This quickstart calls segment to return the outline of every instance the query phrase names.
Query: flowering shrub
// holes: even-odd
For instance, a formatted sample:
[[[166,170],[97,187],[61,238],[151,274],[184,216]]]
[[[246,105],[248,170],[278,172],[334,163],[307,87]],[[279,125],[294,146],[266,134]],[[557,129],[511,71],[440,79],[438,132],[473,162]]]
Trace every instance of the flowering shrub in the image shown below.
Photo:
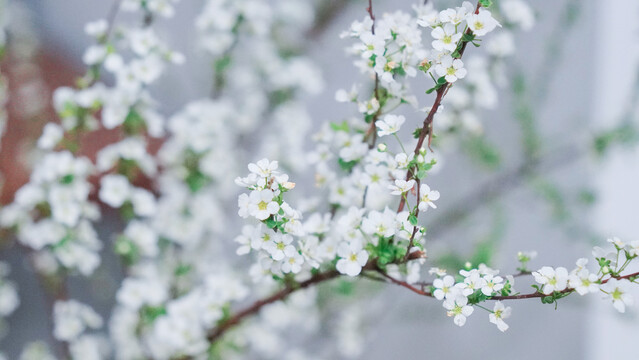
[[[54,339],[62,344],[59,357],[73,359],[225,359],[242,354],[259,354],[263,357],[312,358],[301,350],[280,345],[289,339],[317,333],[321,316],[316,285],[338,278],[353,277],[387,283],[439,302],[458,327],[482,310],[499,331],[507,331],[512,300],[537,298],[550,305],[569,295],[601,294],[621,313],[634,302],[627,290],[639,277],[627,268],[639,254],[639,240],[628,244],[614,237],[606,249],[595,247],[591,268],[586,258],[578,259],[575,268],[542,266],[535,272],[527,266],[537,253],[519,253],[520,268],[510,275],[478,262],[453,271],[428,264],[428,231],[422,220],[447,199],[426,182],[438,165],[437,145],[460,134],[479,134],[483,129],[476,110],[495,106],[502,61],[514,53],[514,32],[532,28],[535,16],[522,0],[501,0],[497,6],[486,0],[438,10],[430,3],[416,4],[411,11],[375,14],[371,0],[366,13],[341,34],[365,83],[337,91],[336,101],[350,104],[354,115],[348,120],[327,122],[310,138],[311,119],[302,98],[320,92],[323,81],[311,58],[302,51],[308,23],[317,15],[310,3],[294,1],[208,0],[194,22],[201,48],[214,60],[212,96],[192,101],[166,120],[150,90],[169,66],[183,66],[187,60],[154,30],[155,22],[175,15],[178,0],[117,0],[110,18],[87,23],[85,31],[95,41],[82,56],[88,70],[75,86],[56,89],[53,100],[60,121],[47,123],[36,145],[40,149],[29,180],[0,212],[0,225],[13,234],[50,292]],[[67,297],[65,289],[68,276],[92,276],[100,266],[105,249],[111,247],[123,265],[123,279],[108,323],[88,304]],[[93,161],[82,152],[81,137],[100,128],[118,132],[119,140],[100,149]],[[7,317],[18,305],[16,286],[8,280],[9,268],[0,265],[0,317]],[[357,356],[354,311],[336,329],[341,354]],[[109,208],[115,209],[123,225],[110,244],[96,228],[102,218],[114,216]],[[54,358],[48,349],[35,345],[26,347],[23,359]],[[117,22],[117,12],[130,12],[139,18],[135,26]],[[528,292],[515,283],[516,277],[529,276],[535,283]],[[416,95],[410,87],[415,81],[428,84],[427,95]],[[405,106],[415,108],[423,120],[397,113]],[[314,172],[315,189],[295,184]],[[162,139],[158,153],[149,150],[150,138]],[[231,243],[237,256],[229,257],[225,248]],[[408,141],[399,134],[408,130],[414,137]],[[307,152],[306,139],[313,138],[313,149]],[[244,222],[239,228],[232,206]],[[103,81],[106,74],[114,79],[112,86]],[[485,54],[470,54],[483,46]]]

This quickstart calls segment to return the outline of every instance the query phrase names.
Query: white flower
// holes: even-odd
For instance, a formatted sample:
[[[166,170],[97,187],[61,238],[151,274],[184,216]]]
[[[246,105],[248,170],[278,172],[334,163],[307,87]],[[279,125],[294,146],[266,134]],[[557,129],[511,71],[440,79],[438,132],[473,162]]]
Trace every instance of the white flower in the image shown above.
[[[622,249],[626,246],[625,242],[624,242],[617,237],[612,237],[614,238],[608,238],[607,241],[608,242],[612,244],[618,249]]]
[[[468,14],[474,12],[475,6],[471,3],[467,1],[464,1],[461,7],[457,7],[454,9],[449,8],[449,9],[444,10],[439,13],[440,20],[444,23],[451,23],[457,25],[461,23],[465,18]]]
[[[246,194],[240,194],[238,198],[238,215],[243,218],[247,218],[248,217],[250,213],[249,209],[250,199],[248,195]]]
[[[54,123],[47,123],[44,128],[41,136],[38,140],[37,144],[38,148],[45,150],[50,150],[54,148],[63,137],[64,133],[62,127]]]
[[[271,256],[273,260],[278,261],[282,260],[286,257],[292,257],[297,251],[293,245],[291,245],[293,240],[292,236],[288,235],[272,235],[268,241],[262,245],[262,248],[266,250]]]
[[[397,164],[397,167],[401,169],[406,169],[411,161],[413,160],[414,156],[415,155],[411,153],[410,155],[407,154],[402,152],[402,153],[397,154],[394,159]]]
[[[480,9],[478,14],[471,13],[466,19],[468,26],[473,32],[477,36],[484,36],[489,32],[495,29],[496,26],[501,26],[492,16],[490,12],[486,10]]]
[[[373,98],[368,101],[364,102],[359,102],[358,105],[358,111],[369,115],[375,114],[379,109],[380,108],[380,104],[377,98]]]
[[[100,20],[89,22],[85,25],[84,30],[87,35],[97,38],[105,35],[108,28],[108,23],[105,19],[100,19]]]
[[[154,214],[156,210],[156,202],[155,198],[152,193],[145,189],[139,188],[134,188],[131,194],[131,201],[135,215],[143,217],[150,216]]]
[[[459,59],[454,59],[449,55],[442,58],[440,63],[435,66],[435,70],[439,76],[444,76],[447,82],[453,83],[459,79],[463,78],[467,75],[467,70],[462,66],[464,66],[463,62]]]
[[[361,51],[361,58],[367,59],[376,54],[379,57],[383,56],[385,50],[385,41],[382,36],[374,34],[370,32],[366,32],[359,37],[363,44],[360,45],[356,48]]]
[[[568,281],[568,272],[566,268],[560,267],[554,269],[551,267],[546,266],[535,272],[531,273],[534,277],[536,282],[543,285],[542,291],[545,295],[549,295],[556,291],[562,291],[566,289]]]
[[[474,269],[470,271],[461,270],[460,273],[464,277],[464,281],[455,285],[456,289],[459,289],[464,296],[469,296],[478,290],[485,286],[486,282],[481,276],[481,275],[477,269]]]
[[[358,93],[358,89],[356,85],[355,86],[354,84],[349,93],[346,90],[342,89],[337,90],[336,94],[335,95],[335,100],[339,102],[355,102],[357,101]]]
[[[100,200],[111,207],[118,208],[122,206],[129,198],[131,194],[131,186],[128,180],[125,176],[121,175],[110,174],[105,176],[101,179],[101,185],[99,195]]]
[[[462,33],[456,33],[454,24],[447,24],[442,27],[437,27],[431,32],[431,36],[435,39],[432,43],[433,48],[439,51],[446,51],[451,52],[455,51],[458,41],[462,38]]]
[[[434,297],[439,300],[448,299],[455,296],[457,293],[457,289],[453,286],[455,285],[455,281],[453,276],[447,275],[442,278],[434,279],[433,285],[436,289],[433,293]]]
[[[279,211],[280,207],[277,202],[273,201],[274,193],[270,190],[255,190],[250,193],[249,198],[248,210],[250,215],[255,217],[259,220],[264,220],[273,214],[275,214]]]
[[[501,32],[490,39],[486,44],[486,51],[490,54],[497,57],[505,57],[514,54],[515,50],[515,41],[512,34],[504,31],[505,32]]]
[[[583,268],[578,271],[573,272],[569,277],[569,287],[575,289],[580,295],[584,295],[588,293],[593,293],[599,291],[599,286],[596,282],[598,279],[596,274],[591,273],[586,269]]]
[[[140,252],[141,255],[151,257],[157,256],[159,252],[157,241],[158,241],[158,236],[152,227],[142,222],[133,219],[127,226],[123,234],[134,243]]]
[[[383,213],[376,211],[371,211],[366,218],[363,219],[361,227],[364,232],[368,234],[373,234],[384,237],[390,237],[396,234],[396,213],[391,210],[386,208]]]
[[[418,210],[423,212],[427,211],[429,207],[434,209],[438,207],[433,203],[440,198],[440,192],[433,190],[431,190],[429,186],[425,184],[420,184],[420,197],[419,201]]]
[[[441,23],[439,14],[433,7],[432,3],[428,3],[425,5],[413,5],[413,6],[417,13],[417,25],[424,27],[433,27],[438,25]]]
[[[20,302],[16,288],[12,283],[8,282],[4,279],[0,278],[1,283],[0,288],[0,316],[6,317],[12,313],[19,306]]]
[[[639,254],[639,240],[633,240],[628,247],[629,248],[628,251],[631,257],[632,256],[638,256]]]
[[[431,275],[435,275],[438,277],[442,277],[446,275],[446,270],[442,268],[435,267],[431,267],[428,272]]]
[[[103,60],[107,55],[107,47],[103,45],[94,45],[87,48],[82,58],[84,63],[89,66],[98,64],[103,61]]]
[[[362,242],[357,239],[350,242],[341,242],[337,250],[337,255],[341,258],[336,265],[336,269],[341,273],[353,277],[359,275],[362,269],[362,267],[366,265],[369,256],[362,246]]]
[[[54,306],[53,313],[55,327],[53,332],[56,339],[69,342],[74,340],[88,328],[95,329],[101,327],[103,322],[101,317],[90,307],[74,300],[57,301]]]
[[[123,280],[121,286],[116,295],[118,303],[132,310],[138,310],[144,305],[157,306],[161,305],[166,300],[168,296],[166,287],[158,280],[150,278],[138,278],[130,277]]]
[[[501,11],[504,16],[507,20],[509,22],[519,25],[521,29],[526,31],[531,29],[535,22],[535,16],[533,11],[527,3],[523,1],[519,0],[508,0],[500,2]]]
[[[614,278],[610,278],[605,284],[601,285],[601,290],[608,294],[603,299],[612,299],[613,305],[620,313],[624,313],[626,306],[631,306],[634,302],[633,297],[628,293],[631,282],[629,280],[625,279],[618,280]]]
[[[443,306],[448,310],[446,314],[450,317],[454,317],[454,323],[460,327],[464,325],[468,316],[472,314],[474,309],[470,306],[467,306],[468,300],[465,296],[459,295],[455,297],[444,301]]]
[[[510,327],[503,321],[510,316],[512,311],[511,307],[505,307],[501,301],[497,301],[494,306],[493,311],[489,316],[489,321],[497,326],[500,331],[504,332]]]
[[[375,125],[378,129],[378,135],[380,137],[393,134],[397,132],[405,121],[405,117],[401,115],[388,114],[381,120],[376,121]]]
[[[278,167],[278,161],[270,161],[264,158],[255,163],[251,163],[247,166],[250,172],[262,177],[269,177]]]
[[[300,272],[302,268],[302,264],[304,263],[304,257],[296,251],[291,253],[282,261],[281,270],[284,273],[291,273],[296,274]]]
[[[499,276],[495,276],[488,274],[483,277],[484,283],[481,290],[484,295],[491,296],[495,292],[500,292],[504,285],[503,282],[503,278]]]
[[[388,185],[388,189],[392,190],[391,195],[401,195],[409,191],[415,186],[416,182],[415,180],[409,180],[407,181],[399,179],[395,180],[395,184],[393,185]]]

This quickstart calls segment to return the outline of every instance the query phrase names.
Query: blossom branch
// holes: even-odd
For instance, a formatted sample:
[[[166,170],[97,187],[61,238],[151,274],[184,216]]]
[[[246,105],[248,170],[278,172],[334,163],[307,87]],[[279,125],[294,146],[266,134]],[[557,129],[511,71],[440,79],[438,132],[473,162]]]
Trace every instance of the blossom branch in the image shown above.
[[[266,298],[257,301],[248,307],[239,311],[234,315],[230,317],[215,328],[209,333],[208,338],[209,342],[213,343],[229,330],[241,323],[244,319],[257,313],[266,305],[286,299],[291,294],[298,290],[304,289],[315,285],[335,278],[341,275],[337,270],[330,270],[325,272],[319,273],[313,276],[309,279],[293,286],[289,285],[283,289]]]
[[[441,105],[442,101],[451,85],[451,83],[447,81],[443,86],[439,87],[436,91],[436,97],[425,119],[424,119],[422,127],[420,131],[417,143],[414,150],[414,155],[418,156],[426,138],[428,135],[428,146],[431,151],[432,133],[432,129],[434,117]],[[415,178],[414,167],[408,169],[405,179],[407,181]],[[468,42],[463,40],[463,37],[461,41],[462,44],[459,53],[458,59],[462,58]],[[405,204],[405,200],[403,197],[400,201],[397,212],[401,212],[404,208]],[[475,14],[478,14],[482,4],[478,2],[475,9]],[[465,31],[465,35],[472,35],[473,31],[469,28]]]

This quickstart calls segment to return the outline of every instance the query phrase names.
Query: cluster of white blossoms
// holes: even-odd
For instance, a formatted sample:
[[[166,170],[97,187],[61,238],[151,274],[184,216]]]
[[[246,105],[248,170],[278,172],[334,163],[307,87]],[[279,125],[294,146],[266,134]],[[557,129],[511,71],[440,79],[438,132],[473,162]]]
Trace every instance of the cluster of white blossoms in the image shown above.
[[[439,300],[443,300],[443,306],[447,311],[448,316],[452,317],[455,324],[462,327],[474,310],[473,305],[488,298],[504,293],[509,295],[513,290],[514,279],[511,275],[504,278],[498,275],[500,270],[495,270],[481,264],[477,269],[459,270],[460,281],[456,281],[455,277],[447,274],[442,270],[434,268],[429,271],[438,277],[433,281],[430,292],[433,297]],[[508,326],[504,321],[510,314],[510,307],[505,308],[501,302],[497,301],[494,309],[490,316],[490,322],[496,324],[500,331],[508,330]]]
[[[74,300],[58,301],[54,304],[53,311],[53,315],[54,325],[53,334],[56,339],[70,344],[71,354],[74,358],[79,358],[84,355],[88,358],[99,359],[108,356],[108,348],[104,348],[105,340],[96,335],[87,334],[88,330],[100,329],[103,325],[103,319],[89,306]],[[81,351],[73,351],[76,348]],[[107,350],[107,354],[103,353]],[[85,350],[89,351],[87,354]]]
[[[92,187],[88,180],[93,170],[91,163],[87,158],[76,158],[68,151],[48,153],[37,163],[31,176],[30,181],[18,190],[13,203],[4,207],[0,213],[0,225],[5,228],[12,228],[16,230],[18,239],[21,243],[38,252],[42,252],[42,256],[52,255],[65,269],[76,270],[86,276],[90,275],[100,263],[98,252],[102,247],[91,222],[96,220],[101,216],[96,204],[90,201],[89,196]],[[56,271],[55,267],[50,270]]]
[[[450,88],[444,102],[446,111],[438,112],[435,118],[441,133],[462,130],[475,134],[483,132],[479,111],[483,109],[493,109],[497,104],[497,89],[502,88],[508,84],[505,68],[505,60],[515,53],[515,43],[514,33],[518,30],[530,31],[535,21],[534,13],[528,4],[522,0],[505,0],[499,2],[498,22],[492,18],[486,10],[479,10],[483,15],[473,14],[474,6],[466,2],[460,7],[438,12],[430,3],[416,8],[421,26],[433,28],[432,35],[436,40],[432,44],[435,50],[442,51],[453,48],[451,52],[455,51],[454,45],[463,35],[457,22],[465,18],[474,35],[478,36],[478,40],[482,40],[482,47],[486,49],[486,54],[473,52],[463,63],[463,70],[459,59],[455,69],[455,60],[445,56],[445,63],[438,67],[432,68],[432,62],[425,62],[423,69],[428,68],[431,75],[448,76],[447,82],[454,79],[443,71],[452,65],[454,73],[460,71],[465,81]],[[500,23],[503,27],[499,32],[487,38],[483,38],[484,32]],[[484,25],[481,34],[472,28]],[[448,136],[445,141],[454,141],[454,137]],[[469,21],[474,21],[471,27]]]
[[[603,293],[605,299],[612,300],[613,306],[621,313],[625,312],[626,307],[634,303],[633,297],[628,293],[631,283],[636,282],[636,278],[621,276],[623,272],[639,254],[639,241],[634,241],[629,244],[625,243],[618,238],[611,238],[607,240],[615,247],[609,250],[605,250],[600,247],[595,247],[593,251],[593,257],[597,260],[598,272],[592,272],[586,268],[589,259],[581,258],[576,263],[576,268],[569,272],[565,267],[554,268],[546,266],[531,274],[539,285],[538,290],[547,296],[563,292],[574,291],[583,296],[589,293]]]
[[[292,168],[302,166],[304,137],[311,120],[298,98],[298,93],[317,92],[321,86],[321,78],[307,57],[303,55],[285,55],[292,45],[282,38],[282,34],[294,34],[294,43],[300,40],[313,15],[311,4],[282,0],[267,5],[252,1],[208,0],[196,21],[199,42],[214,59],[213,88],[211,98],[191,101],[170,118],[166,125],[166,138],[158,153],[157,162],[159,169],[157,185],[159,194],[155,214],[144,221],[133,220],[118,239],[118,244],[134,258],[143,260],[131,266],[131,274],[124,282],[118,294],[119,303],[114,312],[110,332],[117,347],[117,356],[126,359],[149,357],[161,359],[182,354],[200,355],[208,350],[207,334],[228,311],[229,303],[241,300],[247,295],[241,284],[247,278],[229,270],[233,259],[223,256],[224,242],[210,240],[238,235],[233,228],[235,216],[224,209],[237,193],[232,181],[248,151],[258,146],[259,152],[279,157]],[[276,286],[271,279],[254,283],[256,290],[266,294]],[[213,273],[219,273],[218,290],[210,291],[209,276]],[[297,258],[298,262],[283,266],[286,272],[297,272],[303,260]],[[210,320],[202,321],[198,315],[202,308],[210,313]],[[297,311],[292,304],[286,304],[290,317]],[[258,348],[259,344],[248,341],[243,348]],[[251,329],[261,328],[264,324],[260,321],[251,324]],[[269,331],[270,339],[276,337],[275,332]],[[257,279],[256,272],[251,272],[251,278]],[[144,253],[153,254],[154,258],[145,257]],[[260,137],[254,137],[258,128]],[[282,310],[280,318],[288,313]],[[259,271],[262,280],[265,273]]]
[[[574,292],[583,296],[590,293],[603,294],[603,298],[612,302],[614,308],[623,313],[627,306],[634,304],[634,299],[629,293],[629,287],[639,279],[639,273],[624,274],[623,272],[639,254],[639,240],[626,244],[617,238],[612,238],[607,240],[615,247],[607,251],[595,246],[593,253],[598,265],[598,271],[592,272],[587,269],[588,259],[580,258],[576,263],[576,267],[570,271],[563,267],[544,266],[531,273],[537,285],[533,285],[535,292],[522,296],[540,298],[543,303],[550,304]],[[445,270],[433,268],[428,272],[437,276],[430,286],[429,295],[442,301],[448,315],[454,318],[454,323],[459,326],[463,326],[477,304],[489,300],[496,300],[492,311],[480,306],[483,310],[489,310],[489,321],[497,326],[500,331],[506,331],[509,326],[503,321],[511,315],[512,309],[504,305],[502,300],[515,299],[522,295],[514,290],[514,276],[500,277],[498,271],[481,264],[477,269],[460,270],[458,278],[446,274]],[[522,253],[518,256],[522,266],[520,275],[528,274],[524,267],[535,255]]]
[[[0,212],[1,226],[16,229],[20,241],[39,252],[34,262],[41,273],[65,276],[57,264],[88,276],[98,265],[100,244],[91,223],[101,215],[88,196],[95,193],[101,202],[120,211],[124,226],[115,232],[113,248],[123,261],[124,273],[109,322],[109,340],[96,333],[103,321],[89,306],[71,300],[54,303],[55,337],[66,344],[73,359],[116,359],[236,358],[241,350],[249,357],[297,359],[313,358],[290,344],[319,332],[322,324],[318,293],[311,285],[343,275],[347,282],[359,275],[400,284],[418,293],[438,299],[459,327],[482,301],[497,300],[488,319],[504,332],[512,309],[502,302],[515,296],[514,279],[484,265],[459,271],[458,279],[437,268],[430,271],[437,276],[432,284],[422,282],[422,267],[426,262],[426,230],[418,216],[435,210],[441,194],[425,182],[438,165],[423,145],[405,150],[401,130],[414,119],[396,112],[404,102],[418,108],[418,100],[410,91],[409,80],[422,71],[436,81],[433,90],[458,99],[451,112],[471,111],[471,103],[492,103],[495,63],[512,52],[512,39],[502,35],[484,37],[499,26],[528,28],[535,19],[521,0],[500,0],[499,22],[487,9],[464,2],[461,6],[436,12],[431,4],[414,6],[415,14],[396,12],[354,22],[344,36],[355,40],[349,51],[357,58],[355,65],[371,79],[371,91],[360,85],[336,92],[337,101],[352,103],[357,116],[324,125],[314,137],[316,147],[309,155],[304,147],[311,120],[300,97],[320,91],[323,82],[310,58],[303,54],[308,28],[315,14],[311,3],[292,0],[208,0],[195,22],[200,44],[213,60],[211,97],[191,102],[165,120],[149,91],[170,64],[186,61],[159,38],[153,27],[155,17],[173,17],[177,0],[123,0],[119,9],[140,14],[140,26],[116,27],[103,20],[88,24],[85,31],[97,41],[82,56],[90,70],[76,89],[60,88],[53,99],[62,125],[48,124],[37,144],[44,153],[29,182],[16,195],[16,200]],[[637,254],[638,245],[615,242],[616,254],[596,255],[601,272],[589,273],[581,259],[576,270],[544,267],[533,274],[540,285],[532,295],[549,304],[572,292],[603,291],[621,311],[632,302],[624,288],[638,278],[621,274]],[[342,306],[337,338],[342,355],[357,357],[361,350],[361,312]],[[96,128],[117,129],[124,138],[99,150],[94,167],[88,159],[72,155],[79,145],[74,138]],[[310,163],[315,166],[318,197],[302,200],[289,176]],[[461,58],[466,45],[477,44],[484,39],[489,60],[464,63]],[[0,315],[18,305],[0,272]],[[242,164],[256,153],[265,158],[248,165],[249,175],[234,180],[244,191],[238,196],[233,181]],[[243,259],[227,256],[229,242],[238,255],[251,254],[249,271],[233,271]],[[156,157],[148,152],[146,136],[165,137]],[[49,353],[33,345],[24,359],[50,359]],[[98,82],[103,68],[116,79],[112,88]],[[229,207],[237,199],[239,215],[250,223],[241,227]],[[102,175],[96,189],[88,182],[89,175]],[[421,145],[428,128],[413,132]],[[256,300],[242,311],[235,310],[249,299]],[[153,192],[144,187],[145,179],[152,179]],[[399,142],[393,147],[377,140]],[[439,123],[449,107],[434,120]],[[627,263],[617,263],[624,252]],[[330,351],[317,356],[331,358]]]

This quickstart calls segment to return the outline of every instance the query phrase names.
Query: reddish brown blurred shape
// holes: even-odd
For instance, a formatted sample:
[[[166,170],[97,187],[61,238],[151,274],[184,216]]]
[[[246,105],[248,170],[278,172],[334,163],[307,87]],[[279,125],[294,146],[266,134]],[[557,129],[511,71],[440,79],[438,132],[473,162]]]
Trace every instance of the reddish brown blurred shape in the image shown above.
[[[0,156],[0,171],[3,183],[0,199],[0,204],[6,204],[12,201],[16,190],[28,181],[30,169],[28,156],[36,145],[37,140],[41,133],[43,126],[50,121],[59,122],[59,118],[53,109],[52,98],[53,91],[60,86],[73,86],[77,78],[83,74],[83,69],[73,66],[71,62],[59,55],[48,52],[41,52],[33,59],[34,63],[23,63],[13,60],[9,53],[0,68],[9,81],[9,102],[7,106],[9,116],[4,136],[1,141]],[[97,151],[110,143],[118,141],[121,135],[118,129],[109,131],[101,129],[82,136],[80,153],[94,160]],[[140,186],[149,187],[148,178],[135,183]],[[156,150],[160,142],[155,141],[152,147]]]

